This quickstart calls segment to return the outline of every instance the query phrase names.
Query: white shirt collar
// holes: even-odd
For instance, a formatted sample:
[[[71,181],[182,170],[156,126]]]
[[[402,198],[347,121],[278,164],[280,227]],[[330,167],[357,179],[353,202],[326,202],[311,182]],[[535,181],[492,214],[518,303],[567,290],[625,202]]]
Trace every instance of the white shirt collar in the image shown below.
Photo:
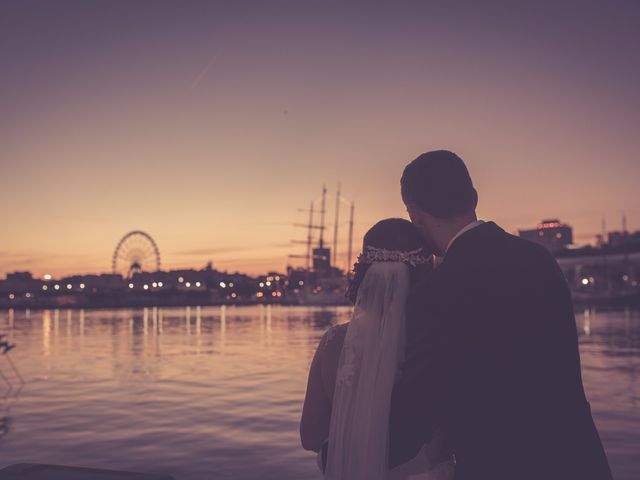
[[[465,233],[474,228],[484,223],[484,221],[482,220],[476,220],[471,222],[461,229],[450,241],[445,252],[449,250],[454,241]]]

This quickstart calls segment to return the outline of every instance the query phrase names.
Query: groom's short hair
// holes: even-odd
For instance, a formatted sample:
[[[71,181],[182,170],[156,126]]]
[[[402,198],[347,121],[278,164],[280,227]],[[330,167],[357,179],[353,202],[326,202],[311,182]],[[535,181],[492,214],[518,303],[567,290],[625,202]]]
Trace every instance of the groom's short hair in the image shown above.
[[[438,218],[450,218],[473,211],[477,202],[477,195],[470,176],[463,160],[453,152],[445,150],[426,152],[419,156],[405,167],[401,180],[401,194],[405,203],[412,203],[424,211]]]

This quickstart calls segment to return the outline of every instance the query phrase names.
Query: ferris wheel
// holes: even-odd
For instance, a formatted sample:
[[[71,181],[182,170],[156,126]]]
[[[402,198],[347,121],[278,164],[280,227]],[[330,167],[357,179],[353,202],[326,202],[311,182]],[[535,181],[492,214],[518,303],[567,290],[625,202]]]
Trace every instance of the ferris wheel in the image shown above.
[[[119,274],[126,278],[130,278],[134,273],[156,271],[160,270],[160,255],[158,247],[152,237],[145,232],[136,230],[128,233],[121,239],[117,245],[112,258],[112,273]]]

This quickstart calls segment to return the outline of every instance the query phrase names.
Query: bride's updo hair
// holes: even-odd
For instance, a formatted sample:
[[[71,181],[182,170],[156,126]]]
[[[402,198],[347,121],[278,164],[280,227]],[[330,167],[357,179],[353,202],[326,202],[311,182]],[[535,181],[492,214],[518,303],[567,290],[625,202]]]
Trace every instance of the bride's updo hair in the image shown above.
[[[432,252],[425,249],[425,244],[420,237],[418,231],[410,221],[399,218],[388,218],[380,221],[368,230],[364,237],[363,244],[363,251],[354,265],[345,295],[352,303],[356,303],[358,290],[371,263],[363,260],[368,247],[397,252],[414,252],[421,249],[420,256],[430,260],[426,263],[415,265],[410,262],[406,262],[410,269],[413,280],[419,273],[432,268]]]

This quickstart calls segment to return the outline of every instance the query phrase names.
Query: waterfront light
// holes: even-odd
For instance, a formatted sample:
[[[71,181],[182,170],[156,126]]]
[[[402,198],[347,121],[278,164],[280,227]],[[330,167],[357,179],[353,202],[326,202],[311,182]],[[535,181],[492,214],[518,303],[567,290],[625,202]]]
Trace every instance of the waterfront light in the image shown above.
[[[144,290],[148,290],[149,289],[149,285],[148,284],[144,284],[143,287]]]
[[[266,285],[262,282],[260,282],[259,285],[260,288],[262,288]]]
[[[625,274],[622,277],[623,281],[627,282],[629,280],[629,276]]]
[[[79,285],[80,289],[84,289],[85,288],[85,284],[83,283],[82,283]]]
[[[197,287],[200,287],[201,285],[201,284],[199,281],[195,283],[196,288]]]
[[[54,289],[57,290],[59,290],[60,289],[60,285],[56,284],[55,286],[54,284]]]
[[[51,274],[45,274],[43,278],[45,279],[43,280],[51,280],[52,277]]]
[[[231,288],[235,285],[233,283],[229,283],[229,287]]]
[[[301,280],[297,283],[301,286],[305,285],[304,284],[304,281]]]
[[[280,279],[279,275],[278,277],[277,275],[275,278],[276,281],[279,281]]]
[[[264,295],[264,293],[262,292],[257,292],[256,295],[257,298],[262,298]]]
[[[9,299],[11,300],[15,299],[15,294],[11,293],[9,295]]]
[[[26,293],[25,296],[27,298],[31,298],[31,293]]]
[[[179,283],[183,283],[184,281],[184,279],[181,275],[178,279],[178,280]]]
[[[152,287],[156,288],[158,286],[157,282],[153,282],[152,285]]]
[[[72,289],[72,284],[67,284],[67,289],[70,289],[68,290]]]
[[[185,285],[187,288],[190,288],[191,284],[190,282],[186,282]]]
[[[271,286],[271,281],[267,281],[266,284],[266,286]]]
[[[584,284],[585,286],[589,284],[589,279],[585,278],[583,278],[581,282],[583,286]]]
[[[158,287],[163,287],[163,282],[158,282]]]
[[[225,282],[220,282],[219,284],[221,288],[226,288],[226,286]]]
[[[43,289],[44,291],[48,290],[48,286],[47,285],[43,285],[42,287],[42,291]]]
[[[134,284],[133,283],[129,283],[128,286],[131,290],[132,289],[134,288]]]
[[[236,297],[237,299],[237,295],[235,292],[231,294],[231,298],[235,299]]]

